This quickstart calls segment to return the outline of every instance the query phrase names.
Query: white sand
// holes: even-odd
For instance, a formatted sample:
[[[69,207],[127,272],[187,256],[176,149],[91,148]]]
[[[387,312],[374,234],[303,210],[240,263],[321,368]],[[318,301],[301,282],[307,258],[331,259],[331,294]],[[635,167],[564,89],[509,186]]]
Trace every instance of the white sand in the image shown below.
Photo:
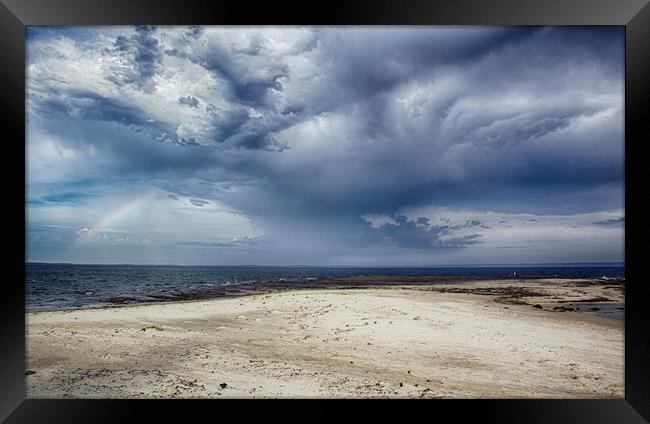
[[[277,293],[236,298],[71,311],[27,313],[27,368],[36,372],[27,377],[28,398],[61,397],[341,397],[622,398],[624,394],[624,337],[623,322],[599,317],[595,314],[574,312],[556,313],[534,309],[527,305],[505,305],[480,295],[441,293],[428,290],[397,288],[355,290],[314,290]]]

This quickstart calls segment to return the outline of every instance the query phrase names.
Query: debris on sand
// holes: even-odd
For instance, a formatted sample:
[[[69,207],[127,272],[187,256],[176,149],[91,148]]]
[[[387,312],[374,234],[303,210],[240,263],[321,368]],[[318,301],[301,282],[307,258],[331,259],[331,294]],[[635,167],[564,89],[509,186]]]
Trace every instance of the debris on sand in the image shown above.
[[[141,329],[140,331],[145,331],[149,329],[154,329],[158,331],[163,331],[163,328],[160,327],[155,325],[151,325],[153,326],[148,326]]]
[[[557,306],[552,309],[555,311],[562,312],[571,311],[575,311],[576,309],[571,307]]]

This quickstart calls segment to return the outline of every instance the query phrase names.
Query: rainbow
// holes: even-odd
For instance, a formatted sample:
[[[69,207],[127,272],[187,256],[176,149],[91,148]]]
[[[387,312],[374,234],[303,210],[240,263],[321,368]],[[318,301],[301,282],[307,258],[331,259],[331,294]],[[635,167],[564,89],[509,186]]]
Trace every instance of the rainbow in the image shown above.
[[[151,190],[130,198],[119,204],[88,227],[84,227],[85,231],[89,231],[89,232],[107,229],[113,224],[118,221],[141,204],[145,203],[155,196],[155,191]],[[82,239],[81,229],[75,241],[79,241]]]
[[[129,199],[120,204],[95,222],[89,229],[92,230],[99,230],[108,228],[109,226],[117,221],[141,204],[151,199],[155,195],[155,191],[149,191]]]

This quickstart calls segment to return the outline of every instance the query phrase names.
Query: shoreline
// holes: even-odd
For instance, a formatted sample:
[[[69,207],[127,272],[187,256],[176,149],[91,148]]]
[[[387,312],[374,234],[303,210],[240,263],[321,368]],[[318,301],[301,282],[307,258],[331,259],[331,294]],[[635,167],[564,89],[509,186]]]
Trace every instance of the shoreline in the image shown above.
[[[323,289],[365,289],[399,287],[427,287],[448,286],[456,284],[483,282],[495,284],[506,282],[517,282],[518,284],[551,282],[587,282],[591,284],[620,287],[624,292],[625,278],[579,278],[536,276],[517,277],[469,276],[443,276],[435,275],[427,276],[375,275],[359,275],[357,276],[347,276],[329,277],[288,282],[280,280],[258,281],[224,285],[200,291],[190,292],[182,292],[171,295],[148,296],[154,299],[141,300],[124,296],[117,296],[102,302],[74,307],[34,307],[26,306],[26,313],[65,311],[157,304],[233,298],[288,291]]]
[[[27,313],[27,389],[29,398],[294,397],[527,398],[622,398],[624,394],[624,322],[589,312],[552,310],[556,302],[605,297],[613,301],[623,302],[623,290],[579,280],[547,280],[542,288],[538,282],[516,280],[447,284],[442,287],[405,285],[376,288],[337,288],[282,291],[216,299],[131,304],[112,307]]]

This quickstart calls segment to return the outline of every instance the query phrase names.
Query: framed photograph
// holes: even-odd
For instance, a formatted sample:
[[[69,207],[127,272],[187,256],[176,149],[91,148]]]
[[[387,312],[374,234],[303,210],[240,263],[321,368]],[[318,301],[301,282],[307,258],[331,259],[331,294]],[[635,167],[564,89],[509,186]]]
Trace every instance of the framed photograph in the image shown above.
[[[226,2],[2,1],[0,8],[4,96],[0,101],[14,173],[9,180],[26,207],[11,221],[25,249],[8,249],[25,260],[21,273],[12,257],[3,303],[0,419],[15,422],[116,421],[135,408],[167,414],[183,399],[221,400],[230,399],[382,399],[430,402],[464,420],[478,404],[496,422],[649,422],[650,346],[639,243],[642,211],[640,148],[647,137],[650,11],[646,0],[546,2],[529,0],[514,2],[351,1],[310,6]],[[156,399],[157,403],[127,403],[126,399]]]

